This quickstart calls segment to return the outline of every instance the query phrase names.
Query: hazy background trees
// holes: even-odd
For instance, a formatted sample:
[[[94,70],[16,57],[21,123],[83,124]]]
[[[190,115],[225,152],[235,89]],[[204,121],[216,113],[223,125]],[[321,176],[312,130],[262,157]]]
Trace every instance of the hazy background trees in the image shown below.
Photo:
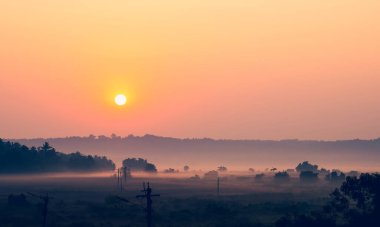
[[[128,168],[132,171],[138,171],[153,172],[157,172],[157,169],[155,165],[151,163],[149,163],[146,159],[138,158],[128,158],[124,160],[123,160],[122,164],[123,166]]]
[[[314,165],[309,163],[308,161],[304,161],[304,162],[298,164],[296,168],[296,171],[299,172],[307,171],[318,172],[318,165]]]

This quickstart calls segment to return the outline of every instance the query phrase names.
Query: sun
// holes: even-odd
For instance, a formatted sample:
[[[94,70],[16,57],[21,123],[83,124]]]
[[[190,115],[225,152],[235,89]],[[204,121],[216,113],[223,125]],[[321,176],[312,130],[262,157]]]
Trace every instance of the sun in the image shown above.
[[[127,100],[127,97],[123,94],[120,94],[116,95],[114,100],[115,102],[118,106],[122,106],[126,104]]]

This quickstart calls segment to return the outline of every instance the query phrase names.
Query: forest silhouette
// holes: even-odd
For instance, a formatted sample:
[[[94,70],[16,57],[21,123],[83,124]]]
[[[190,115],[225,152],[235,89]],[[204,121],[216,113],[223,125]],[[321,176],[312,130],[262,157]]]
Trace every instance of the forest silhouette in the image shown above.
[[[24,145],[7,141],[0,140],[0,173],[31,173],[54,172],[71,171],[71,172],[94,171],[115,170],[115,165],[112,160],[110,160],[103,156],[103,157],[88,155],[83,155],[78,152],[67,154],[62,153],[57,151],[46,142],[41,147],[32,147],[30,148]]]

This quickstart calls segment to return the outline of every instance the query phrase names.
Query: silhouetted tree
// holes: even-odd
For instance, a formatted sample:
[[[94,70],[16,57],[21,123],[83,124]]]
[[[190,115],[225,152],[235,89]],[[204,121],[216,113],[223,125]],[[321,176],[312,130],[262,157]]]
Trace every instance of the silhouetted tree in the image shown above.
[[[186,164],[183,168],[184,171],[187,172],[189,171],[190,167],[187,165]]]
[[[305,182],[316,182],[318,179],[318,173],[315,173],[311,171],[302,171],[300,174],[300,181]]]
[[[289,175],[286,171],[281,171],[283,172],[277,172],[274,176],[274,180],[280,182],[285,182],[290,180],[290,176]]]
[[[308,162],[309,161],[304,161],[303,163],[299,163],[296,168],[297,173],[298,172],[307,171],[318,172],[318,165],[313,165]]]
[[[376,227],[380,226],[380,174],[370,174],[361,174],[360,177],[347,177],[339,189],[335,189],[330,195],[330,201],[324,206],[323,210],[311,212],[310,214],[299,215],[295,214],[282,217],[276,223],[276,227],[299,227],[304,226],[311,227],[324,226],[331,227],[335,226],[350,227]]]
[[[319,171],[320,174],[325,176],[329,174],[330,174],[330,170],[324,169],[326,168],[321,168]]]
[[[179,171],[172,168],[167,168],[169,169],[165,169],[164,172],[165,173],[178,173]]]
[[[343,172],[338,173],[340,172],[338,172],[334,171],[330,173],[325,176],[325,180],[332,182],[339,183],[343,182],[345,180],[346,176]]]
[[[255,177],[255,181],[262,181],[264,177],[264,174],[262,173],[260,174],[256,174]]]
[[[148,172],[152,172],[153,173],[157,172],[156,166],[155,165],[151,163],[147,163],[145,167],[144,166],[144,171]]]
[[[128,168],[132,171],[140,171],[153,172],[157,172],[156,166],[154,164],[150,163],[145,159],[139,158],[128,158],[123,161],[123,166]]]
[[[197,174],[191,177],[189,178],[192,180],[200,180],[199,174],[198,176]]]
[[[214,170],[210,171],[204,174],[204,179],[214,179],[218,178],[219,174],[218,171],[217,171]]]
[[[361,174],[359,178],[357,177],[347,177],[345,181],[342,184],[339,190],[335,190],[332,195],[333,201],[339,201],[334,203],[330,203],[330,207],[334,208],[337,213],[341,213],[345,216],[349,223],[349,226],[369,226],[371,227],[380,226],[380,174],[370,174]]]

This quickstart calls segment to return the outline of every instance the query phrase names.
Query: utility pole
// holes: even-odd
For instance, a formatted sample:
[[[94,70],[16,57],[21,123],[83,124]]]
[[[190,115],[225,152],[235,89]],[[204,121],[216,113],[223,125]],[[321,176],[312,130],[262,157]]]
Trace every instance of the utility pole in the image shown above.
[[[48,196],[48,194],[45,195],[45,196],[33,194],[33,193],[28,192],[28,194],[32,196],[40,199],[41,201],[42,199],[43,205],[43,211],[42,209],[43,216],[43,220],[42,227],[46,227],[47,225],[47,218],[48,208],[49,200],[52,198]]]
[[[118,191],[122,192],[123,190],[123,173],[122,168],[118,168],[117,171],[117,188],[116,186],[117,191]]]
[[[131,173],[129,168],[125,166],[117,169],[117,191],[119,191],[121,192],[125,190],[125,186],[127,181],[127,179],[131,177]]]
[[[117,179],[117,183],[116,190],[118,191],[119,190],[120,180],[120,172],[118,168],[117,169],[117,174],[116,175]]]
[[[119,172],[120,182],[120,192],[124,191],[123,190],[123,181],[122,170],[123,169],[119,168]]]
[[[152,194],[152,189],[150,188],[149,181],[147,184],[147,188],[145,188],[145,183],[143,183],[143,188],[142,192],[144,192],[144,195],[137,195],[136,198],[146,198],[146,207],[147,205],[146,212],[147,212],[146,215],[147,227],[152,227],[152,201],[151,197],[157,197],[161,195],[157,194]]]
[[[220,192],[220,177],[218,177],[217,180],[217,195],[219,198]]]
[[[125,184],[127,181],[128,176],[129,178],[130,173],[128,167],[124,166],[123,168],[122,166],[124,180]]]

